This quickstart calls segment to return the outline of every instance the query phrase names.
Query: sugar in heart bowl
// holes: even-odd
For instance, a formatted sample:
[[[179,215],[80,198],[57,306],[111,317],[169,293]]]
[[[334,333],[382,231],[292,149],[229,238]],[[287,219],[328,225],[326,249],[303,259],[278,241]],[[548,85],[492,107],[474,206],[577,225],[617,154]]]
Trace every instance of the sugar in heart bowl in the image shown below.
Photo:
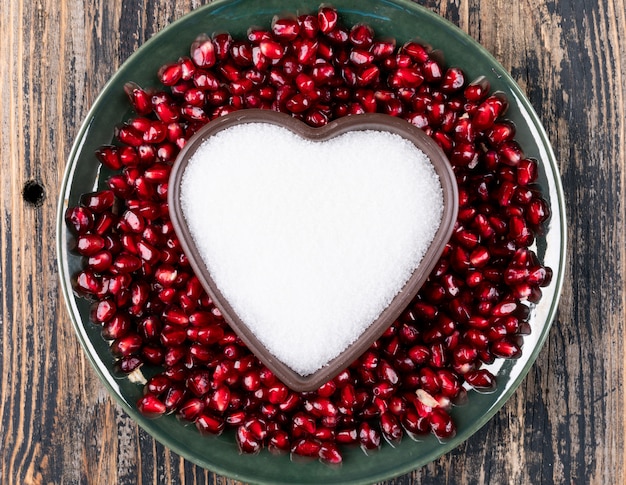
[[[353,362],[394,322],[415,296],[440,257],[451,234],[458,211],[458,193],[452,167],[440,147],[420,129],[396,117],[377,113],[341,118],[316,129],[282,112],[250,109],[221,116],[200,129],[182,150],[169,179],[169,205],[172,219],[183,248],[201,282],[233,329],[270,370],[294,391],[314,391]]]

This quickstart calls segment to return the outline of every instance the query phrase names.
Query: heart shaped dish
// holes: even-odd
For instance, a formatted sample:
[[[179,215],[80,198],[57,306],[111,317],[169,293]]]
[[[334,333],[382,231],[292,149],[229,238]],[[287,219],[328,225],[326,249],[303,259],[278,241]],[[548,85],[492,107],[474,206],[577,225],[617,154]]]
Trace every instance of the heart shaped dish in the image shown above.
[[[313,391],[348,366],[384,333],[418,292],[441,255],[451,235],[458,210],[458,194],[455,178],[444,152],[423,131],[401,119],[381,114],[369,114],[340,118],[321,128],[313,128],[288,115],[267,110],[245,110],[220,117],[200,129],[182,150],[171,173],[168,199],[172,223],[196,274],[230,326],[263,363],[290,388],[297,391]]]

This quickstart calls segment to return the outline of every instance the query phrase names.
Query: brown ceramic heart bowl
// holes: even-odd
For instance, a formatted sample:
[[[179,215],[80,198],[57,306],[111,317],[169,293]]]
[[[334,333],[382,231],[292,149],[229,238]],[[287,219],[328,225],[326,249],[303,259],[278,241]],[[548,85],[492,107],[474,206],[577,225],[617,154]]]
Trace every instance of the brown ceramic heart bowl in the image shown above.
[[[313,128],[288,115],[268,110],[243,110],[218,118],[201,128],[188,142],[179,155],[170,177],[168,199],[171,218],[182,246],[198,278],[231,327],[253,352],[278,378],[295,391],[312,391],[332,378],[358,358],[398,317],[416,295],[440,257],[451,235],[458,212],[458,192],[454,174],[446,157],[438,145],[420,129],[403,120],[383,114],[366,114],[340,118],[320,128]],[[439,180],[441,186],[443,209],[439,225],[430,244],[421,260],[401,289],[392,300],[358,337],[341,352],[314,372],[303,375],[275,356],[251,329],[234,308],[216,282],[196,242],[198,236],[192,232],[184,207],[182,192],[184,175],[194,155],[207,140],[226,129],[239,125],[253,123],[269,124],[285,128],[303,139],[321,143],[352,131],[365,131],[384,132],[398,135],[411,143],[427,156]],[[297,161],[298,155],[294,154],[293,159]],[[341,321],[332,325],[342,325]],[[249,241],[252,247],[255,241]]]

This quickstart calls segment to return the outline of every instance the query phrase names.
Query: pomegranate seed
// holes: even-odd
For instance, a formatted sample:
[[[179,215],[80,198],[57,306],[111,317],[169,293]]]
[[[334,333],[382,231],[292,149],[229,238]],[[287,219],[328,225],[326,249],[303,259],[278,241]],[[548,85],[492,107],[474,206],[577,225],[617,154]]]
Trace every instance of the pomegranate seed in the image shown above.
[[[452,438],[456,433],[456,428],[451,418],[448,413],[441,409],[434,409],[432,413],[428,418],[430,423],[431,429],[434,435],[441,440]]]
[[[84,256],[92,256],[101,251],[105,248],[105,239],[102,237],[95,234],[85,234],[79,236],[76,240],[76,251],[80,254]]]
[[[254,437],[251,431],[244,426],[239,426],[237,429],[236,440],[237,438],[237,443],[241,452],[251,454],[256,454],[261,450],[262,444],[259,440]]]
[[[278,42],[271,40],[262,40],[259,45],[261,53],[268,58],[274,60],[280,60],[283,56],[283,46]]]
[[[317,18],[319,30],[324,34],[327,34],[335,29],[337,25],[338,21],[338,13],[333,7],[323,6],[319,9]]]
[[[151,96],[148,93],[135,83],[131,82],[127,82],[124,86],[124,90],[129,98],[131,104],[139,116],[140,115],[148,115],[152,110]]]
[[[178,408],[177,413],[180,418],[187,421],[193,422],[203,412],[205,405],[201,399],[197,398],[192,398],[187,400]]]
[[[299,440],[292,446],[291,450],[293,454],[299,455],[305,457],[318,457],[322,446],[320,442],[316,440],[307,438],[304,438]]]
[[[206,414],[202,414],[195,419],[196,428],[200,431],[201,434],[219,435],[223,432],[225,425],[223,419],[212,415]]]
[[[496,381],[494,376],[486,369],[477,369],[479,370],[468,371],[464,376],[467,383],[477,390],[481,392],[489,392],[494,390],[496,385]]]
[[[197,67],[202,68],[208,68],[213,66],[216,61],[216,56],[215,47],[212,41],[206,34],[199,35],[191,45],[190,52],[190,56]]]
[[[121,357],[125,357],[137,353],[140,349],[143,342],[140,336],[134,333],[129,333],[115,340],[111,346],[111,350],[113,354]]]
[[[339,449],[335,444],[329,442],[325,442],[321,444],[319,452],[319,457],[322,462],[331,465],[339,465],[343,462],[343,458]]]
[[[165,414],[166,410],[165,404],[159,400],[155,395],[147,394],[142,396],[137,403],[137,407],[140,412],[146,417],[155,418]]]
[[[172,86],[176,84],[182,77],[182,66],[178,63],[169,63],[171,64],[166,64],[161,67],[158,72],[157,75],[162,83],[167,86]]]
[[[512,359],[519,358],[521,355],[521,350],[519,346],[515,343],[506,338],[503,338],[492,343],[490,349],[493,354],[497,357]]]
[[[300,32],[300,25],[298,21],[294,18],[286,18],[274,17],[272,24],[272,31],[275,37],[288,42],[293,40],[297,37]]]
[[[131,327],[131,321],[127,314],[117,313],[114,316],[105,322],[102,330],[102,334],[105,339],[113,340],[121,338],[130,333]]]
[[[111,208],[115,201],[115,196],[112,190],[102,190],[104,191],[95,192],[82,195],[80,202],[83,208],[88,208],[91,212],[100,213]]]
[[[398,444],[401,439],[403,434],[402,429],[398,420],[391,412],[386,412],[381,415],[380,420],[380,425],[383,436],[388,442],[394,445]]]
[[[380,433],[374,428],[370,426],[367,422],[363,422],[359,427],[358,432],[359,441],[362,448],[365,452],[371,451],[379,448],[381,444]]]

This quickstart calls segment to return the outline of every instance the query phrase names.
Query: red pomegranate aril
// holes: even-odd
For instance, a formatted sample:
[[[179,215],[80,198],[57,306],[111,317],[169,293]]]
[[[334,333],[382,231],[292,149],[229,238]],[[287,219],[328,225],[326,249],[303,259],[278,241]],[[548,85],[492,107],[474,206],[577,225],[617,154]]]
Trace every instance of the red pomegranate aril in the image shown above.
[[[321,6],[318,12],[317,21],[319,30],[324,34],[327,34],[333,30],[337,25],[339,20],[337,11],[333,8],[328,6]]]
[[[235,65],[226,63],[219,66],[219,71],[225,76],[228,81],[234,81],[241,77],[240,67],[247,67],[251,65],[253,60],[252,49],[252,45],[245,41],[234,41],[230,47],[230,55],[235,64]]]
[[[170,123],[178,121],[180,117],[180,110],[177,105],[172,102],[161,102],[154,105],[154,111],[159,119],[165,123]]]
[[[181,79],[188,81],[192,79],[194,74],[196,70],[196,66],[192,60],[188,57],[182,57],[177,61],[181,68]]]
[[[298,455],[304,457],[318,457],[321,449],[321,444],[318,440],[309,438],[303,438],[299,440],[292,446],[291,451],[293,454]]]
[[[454,350],[452,356],[455,363],[462,364],[471,363],[475,361],[478,356],[477,350],[473,347],[466,345],[461,345]]]
[[[115,131],[115,135],[118,140],[122,143],[126,144],[133,147],[139,147],[143,142],[143,135],[141,131],[134,127],[130,125],[124,125],[119,127]]]
[[[380,421],[380,426],[383,437],[391,444],[395,446],[400,442],[403,435],[403,432],[399,422],[396,416],[389,412],[381,414]]]
[[[380,76],[380,67],[373,65],[368,65],[357,71],[357,85],[362,87],[366,86],[370,86],[378,83]]]
[[[186,341],[187,335],[186,330],[181,326],[166,325],[164,326],[160,336],[160,340],[162,344],[166,347],[181,345]]]
[[[430,425],[427,418],[419,416],[415,411],[408,409],[404,415],[401,420],[401,424],[408,434],[415,439],[420,435],[424,435],[430,432]]]
[[[171,385],[167,390],[163,399],[165,405],[168,412],[172,412],[177,410],[182,403],[186,396],[186,391],[178,385]]]
[[[359,441],[362,448],[366,453],[379,448],[381,444],[381,437],[379,431],[368,423],[364,422],[359,426],[358,431]]]
[[[77,237],[76,242],[76,251],[80,254],[84,256],[92,256],[102,251],[105,247],[105,239],[97,234],[84,234]]]
[[[183,361],[187,355],[187,349],[181,345],[182,346],[173,346],[166,349],[164,357],[164,362],[166,367],[171,367],[178,363]]]
[[[138,334],[134,333],[127,333],[127,334],[113,341],[111,348],[112,353],[117,356],[122,357],[128,356],[136,353],[140,350],[143,343],[142,339]]]
[[[150,393],[156,396],[160,396],[168,390],[171,386],[171,381],[166,377],[158,374],[150,378],[144,386],[144,394]]]
[[[298,437],[305,435],[311,435],[315,433],[316,429],[316,423],[314,418],[303,412],[297,412],[293,417],[291,423],[291,427],[292,435]]]
[[[300,32],[300,25],[298,21],[294,18],[281,18],[276,16],[272,21],[272,31],[275,37],[281,40],[288,41],[286,42],[292,41],[297,38]]]
[[[465,78],[463,73],[461,69],[454,67],[449,67],[446,71],[442,78],[441,87],[442,91],[447,93],[451,93],[455,92],[459,90],[464,87],[465,82]],[[432,66],[429,70],[433,70]]]
[[[121,313],[116,313],[115,315],[104,323],[102,330],[102,335],[105,339],[112,340],[119,339],[130,333],[131,327],[131,321],[127,314]]]
[[[536,182],[538,175],[537,161],[533,159],[522,159],[518,164],[516,168],[517,182],[520,186],[525,186]]]
[[[96,220],[94,225],[93,232],[98,235],[105,236],[110,233],[113,228],[118,221],[117,216],[112,213],[107,211],[100,214]]]
[[[111,208],[115,201],[115,196],[112,190],[102,190],[102,191],[83,194],[80,199],[80,204],[84,207],[95,213],[100,213]]]
[[[432,433],[439,439],[442,440],[452,438],[456,433],[456,428],[449,414],[441,409],[434,409],[428,419],[430,423]]]
[[[190,398],[185,401],[178,407],[177,412],[178,417],[184,420],[192,422],[204,411],[205,405],[203,400],[198,398]]]
[[[521,161],[525,157],[518,143],[513,140],[507,140],[502,143],[498,148],[498,153],[502,162],[508,165],[513,166],[517,166]]]
[[[141,259],[134,255],[127,252],[123,252],[116,256],[113,262],[112,268],[115,272],[124,274],[128,273],[132,273],[140,269],[142,265]]]
[[[298,93],[286,101],[285,108],[289,111],[293,113],[301,113],[305,111],[310,107],[311,103],[310,99],[305,95],[301,93]]]
[[[119,156],[119,152],[117,147],[112,145],[103,145],[94,152],[99,161],[108,168],[112,170],[117,170],[121,169],[123,165],[121,161]]]
[[[370,51],[374,55],[376,59],[383,59],[388,57],[392,55],[394,51],[396,46],[395,39],[381,40],[383,39],[375,39],[370,47]]]
[[[339,447],[331,442],[322,442],[319,452],[319,457],[322,462],[329,465],[340,465],[343,460]]]
[[[422,388],[431,394],[435,394],[439,392],[440,388],[440,383],[437,375],[435,371],[428,367],[423,367],[419,372],[419,380]]]
[[[258,44],[262,41],[274,38],[270,32],[270,31],[254,27],[250,27],[247,32],[247,40],[253,44]]]
[[[433,59],[428,59],[422,64],[421,69],[423,75],[426,80],[431,83],[437,82],[441,80],[443,76],[443,73],[441,67],[438,62]]]
[[[151,418],[155,418],[163,415],[167,411],[165,404],[156,396],[152,394],[147,394],[142,396],[137,403],[137,407],[140,412],[145,416]]]
[[[352,49],[349,56],[350,62],[356,66],[368,65],[372,63],[374,59],[374,55],[370,52],[366,50],[360,49]]]
[[[276,384],[268,389],[268,399],[270,403],[275,404],[279,404],[284,403],[289,395],[289,389],[283,384]]]
[[[400,67],[391,74],[388,82],[392,88],[414,88],[420,86],[424,80],[424,78],[420,70],[414,67]]]
[[[337,27],[326,34],[326,38],[332,43],[340,47],[348,43],[349,38],[349,34],[347,30],[342,27]],[[336,56],[338,52],[342,51],[335,51]]]
[[[452,371],[447,369],[439,369],[437,372],[437,376],[441,385],[441,393],[445,396],[449,398],[453,399],[458,396],[461,389],[461,383],[460,379],[458,375]]]
[[[501,358],[512,359],[520,358],[521,354],[521,349],[516,343],[512,341],[508,338],[504,338],[495,341],[491,344],[490,349],[494,356]]]
[[[195,39],[190,48],[190,56],[196,66],[200,68],[208,68],[213,66],[216,61],[216,50],[214,45],[210,38],[205,34],[201,34]]]
[[[201,434],[215,435],[219,435],[223,432],[225,425],[224,420],[220,418],[210,414],[203,413],[195,419],[195,423],[196,427]]]
[[[487,138],[491,144],[496,146],[509,141],[513,139],[515,135],[515,127],[513,123],[505,119],[504,121],[496,123],[492,127],[487,134]]]
[[[171,306],[164,311],[162,316],[165,321],[170,324],[180,326],[186,326],[189,322],[189,318],[181,309]]]
[[[392,385],[398,384],[399,377],[395,369],[386,361],[383,359],[377,369],[377,374],[379,378],[383,380]]]
[[[266,39],[268,40],[262,40],[259,44],[260,53],[269,59],[274,60],[278,60],[282,58],[284,54],[284,50],[282,45],[278,42],[272,40]]]
[[[410,41],[403,45],[401,52],[408,55],[414,60],[420,63],[425,63],[429,58],[429,54],[426,47],[416,42]]]
[[[467,372],[464,376],[465,381],[475,389],[480,392],[490,392],[495,390],[496,384],[496,380],[492,373],[485,369],[479,369]]]
[[[162,364],[165,352],[162,347],[149,344],[145,344],[141,350],[141,354],[147,363],[154,365],[158,365]]]
[[[214,52],[216,60],[223,61],[227,58],[229,53],[231,44],[232,44],[233,40],[230,34],[226,33],[219,33],[214,36],[212,40],[213,42]]]
[[[121,357],[115,364],[115,369],[119,372],[126,374],[130,374],[131,373],[142,366],[144,362],[139,356],[133,355]]]
[[[67,209],[65,213],[65,220],[67,225],[72,229],[75,234],[84,234],[91,230],[94,224],[94,215],[91,210],[85,207],[75,206]]]
[[[211,378],[209,372],[205,370],[197,370],[192,372],[186,380],[186,385],[187,389],[193,393],[197,397],[201,397],[208,393],[211,389]]]
[[[465,88],[464,92],[464,96],[468,101],[473,102],[478,102],[486,98],[489,92],[490,88],[490,84],[485,76],[481,76],[473,81]]]
[[[346,444],[344,445],[354,444],[358,442],[359,436],[357,430],[354,428],[347,428],[336,431],[335,436],[335,440],[340,444]]]
[[[532,226],[537,227],[541,226],[545,222],[549,219],[550,215],[550,210],[546,202],[542,199],[535,199],[530,202],[526,211],[526,217],[528,221]]]
[[[117,307],[113,301],[109,298],[104,298],[104,299],[94,302],[91,307],[90,312],[90,317],[93,322],[102,324],[106,322],[112,318],[116,313]]]
[[[210,408],[221,413],[227,410],[230,403],[230,389],[226,386],[222,385],[217,387],[211,396],[209,403]]]
[[[255,454],[259,452],[262,447],[262,443],[257,439],[253,436],[252,432],[242,425],[238,427],[236,435],[237,443],[241,452],[251,454]]]
[[[140,115],[148,115],[152,110],[151,96],[137,84],[132,82],[127,82],[124,86],[124,90],[128,97],[131,104],[139,116]]]
[[[362,47],[367,48],[371,46],[374,40],[375,35],[373,29],[369,25],[365,24],[355,24],[350,30],[349,37],[350,43],[357,47]]]
[[[178,63],[169,63],[171,64],[166,64],[161,67],[158,72],[157,75],[162,84],[168,86],[172,86],[176,84],[182,77],[182,66]]]

